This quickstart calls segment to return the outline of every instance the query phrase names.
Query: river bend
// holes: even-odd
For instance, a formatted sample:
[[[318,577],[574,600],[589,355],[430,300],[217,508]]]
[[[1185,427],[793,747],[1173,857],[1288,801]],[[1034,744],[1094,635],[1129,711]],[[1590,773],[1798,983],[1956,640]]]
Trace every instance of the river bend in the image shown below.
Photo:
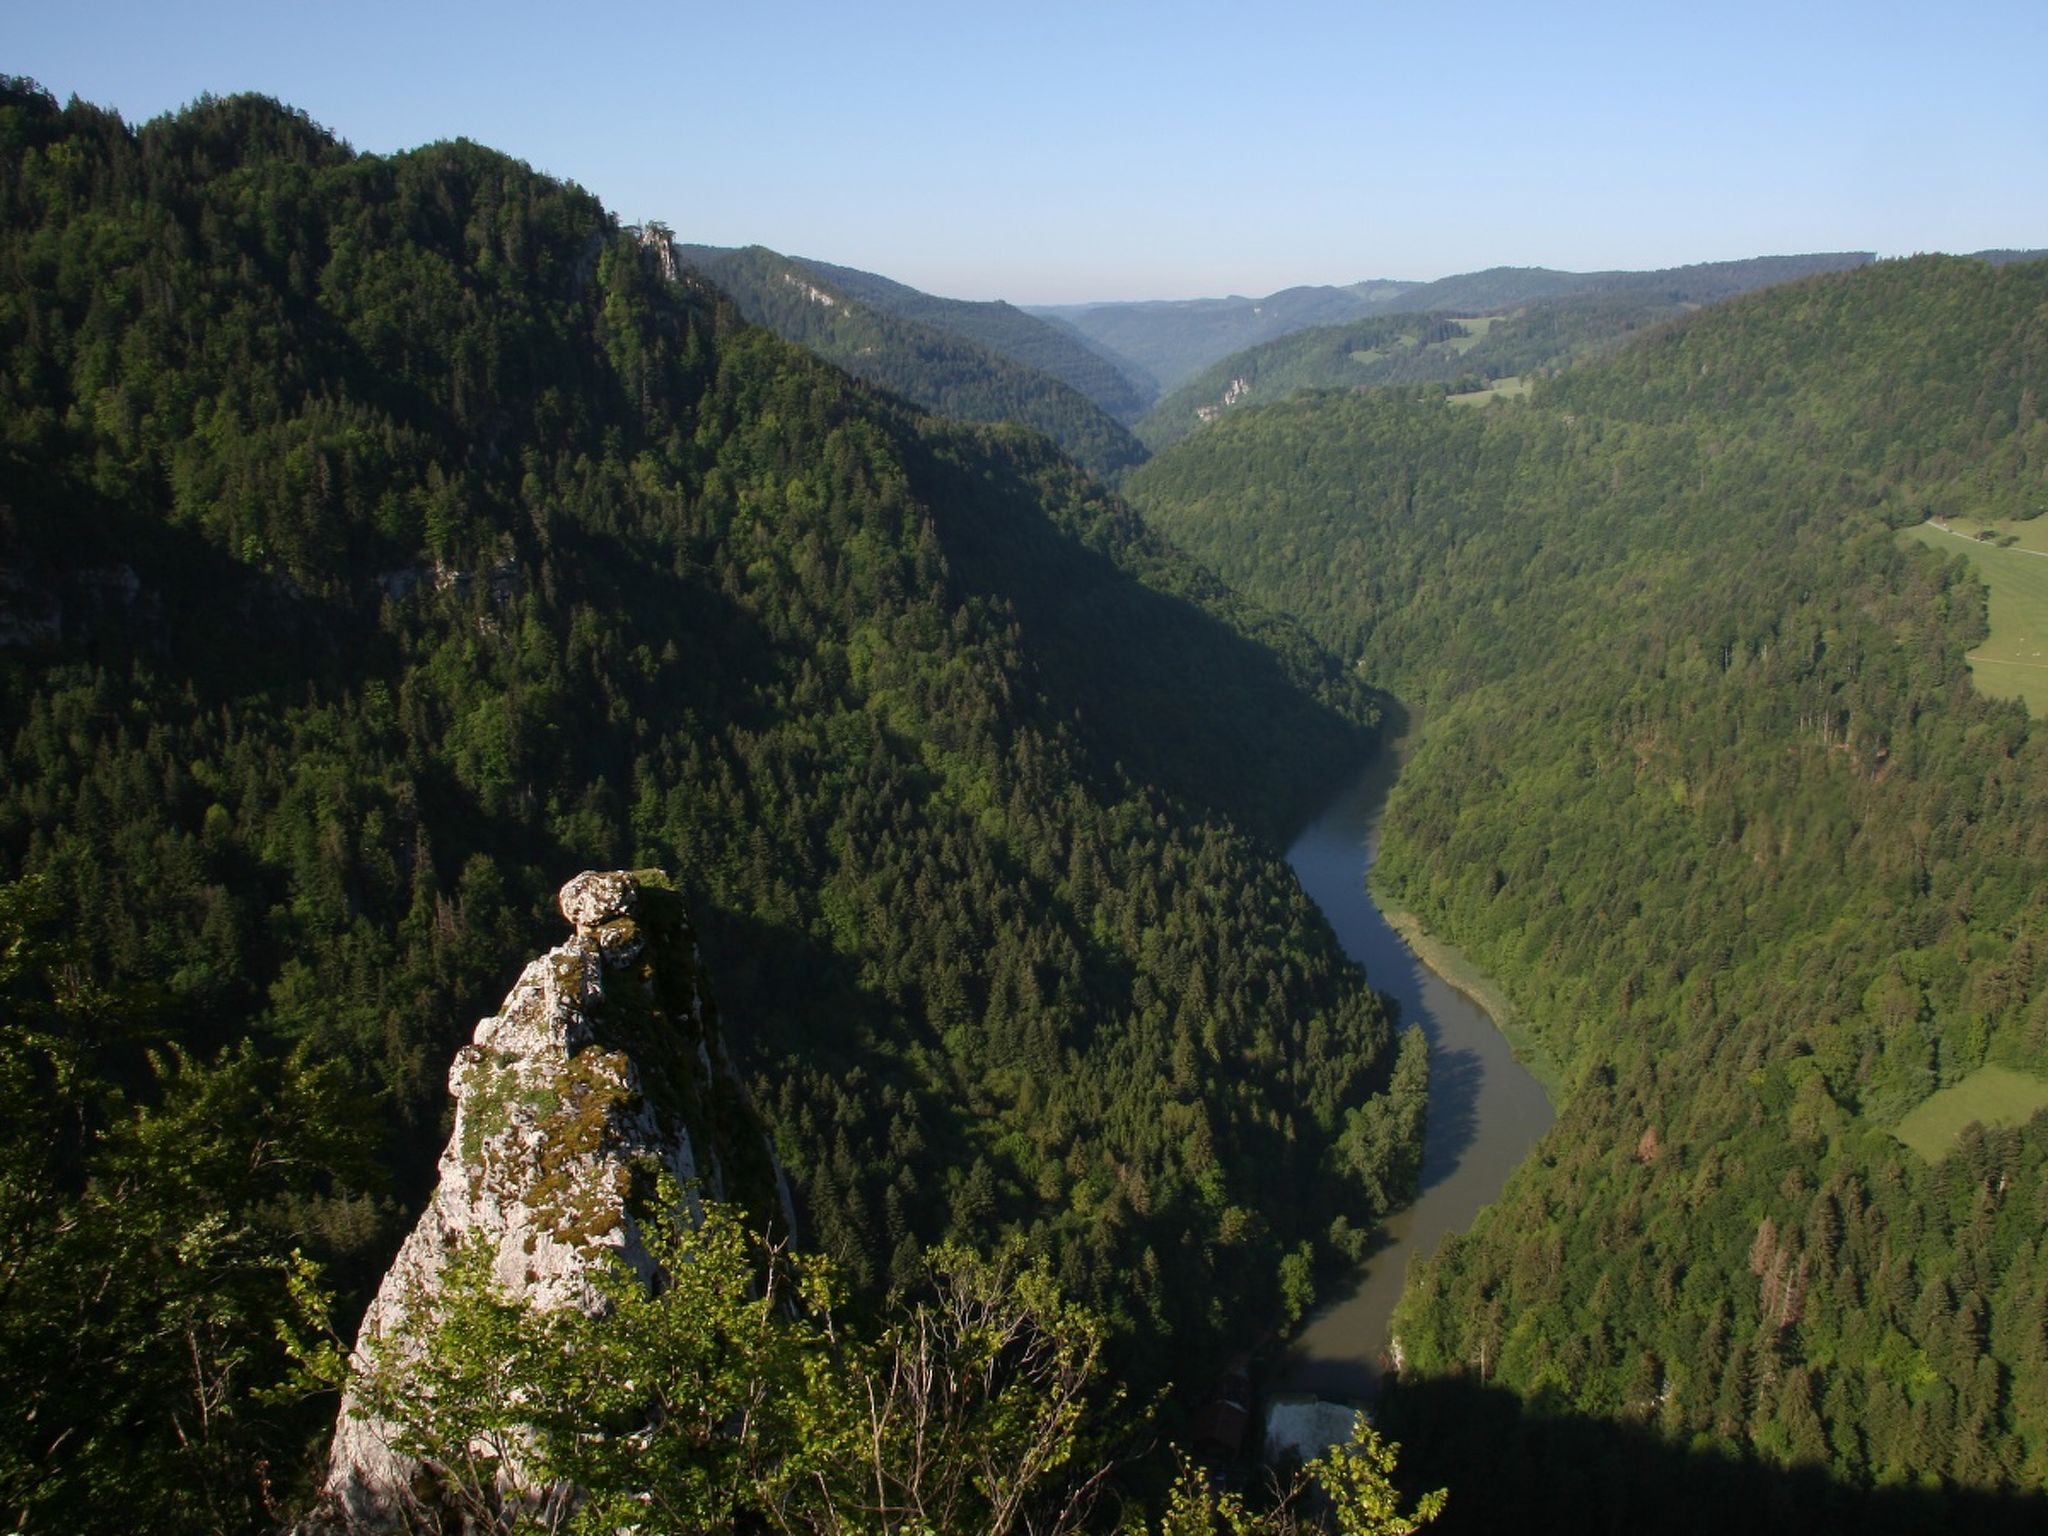
[[[1284,1392],[1363,1401],[1376,1395],[1394,1307],[1413,1255],[1434,1251],[1446,1235],[1466,1229],[1556,1117],[1540,1085],[1518,1060],[1485,1011],[1423,964],[1382,915],[1366,889],[1365,876],[1377,854],[1384,801],[1398,770],[1398,751],[1390,750],[1345,789],[1287,851],[1288,862],[1334,929],[1347,955],[1363,965],[1372,986],[1397,1000],[1401,1023],[1420,1022],[1430,1043],[1430,1088],[1425,1145],[1416,1202],[1384,1223],[1352,1284],[1330,1297],[1305,1325],[1282,1364],[1277,1385]]]

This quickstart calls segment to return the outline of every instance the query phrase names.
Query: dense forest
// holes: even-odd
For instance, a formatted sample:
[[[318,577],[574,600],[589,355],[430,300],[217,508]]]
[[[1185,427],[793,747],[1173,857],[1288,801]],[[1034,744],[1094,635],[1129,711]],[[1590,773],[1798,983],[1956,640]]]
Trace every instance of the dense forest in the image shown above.
[[[1022,422],[1046,434],[1077,462],[1109,478],[1141,461],[1146,452],[1100,400],[1102,391],[1128,408],[1128,381],[1100,357],[1049,325],[1007,305],[982,306],[939,300],[865,273],[787,258],[761,247],[727,248],[678,246],[679,258],[708,277],[736,303],[745,318],[928,410],[968,422]],[[1086,384],[1069,383],[1067,374],[1082,376]]]
[[[1891,1134],[1907,1110],[1988,1063],[2048,1074],[2048,742],[2019,706],[1975,694],[1963,657],[1985,632],[1983,591],[1963,565],[1896,537],[1932,511],[2028,517],[2048,506],[2048,266],[1925,257],[1796,284],[1715,308],[1481,413],[1411,390],[1312,395],[1230,415],[1150,463],[1132,485],[1146,515],[1250,593],[1289,611],[1427,717],[1426,737],[1391,801],[1376,888],[1496,975],[1568,1082],[1558,1125],[1477,1225],[1415,1273],[1395,1325],[1406,1364],[1385,1416],[1438,1466],[1488,1464],[1462,1510],[1475,1525],[1567,1508],[1576,1527],[1714,1526],[1749,1469],[1793,1471],[1744,1516],[1805,1528],[1847,1517],[1851,1495],[1901,1489],[1900,1519],[1938,1528],[1989,1517],[1980,1497],[2048,1482],[2048,1123],[1970,1131],[1932,1163]]]
[[[1389,1021],[1274,851],[1307,807],[1369,750],[1376,705],[1304,632],[1239,600],[1032,432],[931,419],[759,329],[581,191],[465,141],[389,157],[355,154],[302,115],[260,98],[210,99],[139,128],[16,79],[0,89],[0,907],[1,1373],[18,1405],[0,1432],[0,1508],[13,1529],[242,1529],[291,1511],[334,1403],[298,1397],[283,1341],[323,1288],[343,1337],[432,1177],[451,1052],[555,927],[550,894],[582,867],[665,867],[695,916],[727,1030],[795,1192],[803,1238],[866,1297],[914,1274],[931,1242],[1018,1243],[1067,1295],[1105,1318],[1107,1359],[1140,1395],[1171,1379],[1201,1395],[1222,1359],[1300,1312],[1319,1259],[1355,1241],[1402,1174]]]

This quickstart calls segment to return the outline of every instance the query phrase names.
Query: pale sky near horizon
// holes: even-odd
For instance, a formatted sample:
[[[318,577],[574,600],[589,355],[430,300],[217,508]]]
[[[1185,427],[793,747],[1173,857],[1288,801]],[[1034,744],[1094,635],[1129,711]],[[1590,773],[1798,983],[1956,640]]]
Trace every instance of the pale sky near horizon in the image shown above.
[[[2048,0],[1959,0],[1945,7],[1831,0],[1456,5],[1270,0],[1269,4],[906,3],[733,5],[619,3],[577,11],[520,0],[309,5],[298,0],[0,2],[0,68],[144,121],[202,94],[259,91],[301,108],[361,151],[388,152],[461,135],[588,187],[626,220],[664,219],[687,241],[768,246],[878,272],[936,293],[1030,303],[1264,293],[1292,284],[1441,276],[1496,265],[1639,269],[1773,253],[1871,249],[1882,255],[2048,245]]]

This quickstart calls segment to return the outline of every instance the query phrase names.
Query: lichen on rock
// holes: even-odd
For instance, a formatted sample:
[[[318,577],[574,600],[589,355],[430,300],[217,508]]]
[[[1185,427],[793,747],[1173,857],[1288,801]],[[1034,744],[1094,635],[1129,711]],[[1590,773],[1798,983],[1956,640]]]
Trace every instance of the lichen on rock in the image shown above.
[[[630,917],[638,904],[639,887],[633,875],[623,872],[591,872],[578,875],[561,889],[558,900],[561,912],[574,926],[580,938],[608,922]]]
[[[490,1249],[492,1274],[506,1296],[545,1309],[573,1307],[594,1316],[608,1305],[596,1275],[611,1256],[650,1276],[637,1215],[663,1172],[679,1186],[745,1202],[754,1189],[728,1190],[727,1165],[737,1162],[750,1185],[762,1182],[764,1142],[724,1051],[699,979],[696,947],[680,901],[659,872],[585,872],[562,888],[559,908],[576,930],[570,940],[529,963],[497,1013],[481,1021],[450,1067],[449,1088],[456,1101],[455,1127],[440,1162],[438,1187],[363,1318],[352,1362],[356,1371],[419,1310],[432,1308],[451,1255],[480,1241]],[[403,1451],[399,1427],[371,1415],[351,1389],[337,1426],[317,1529],[390,1530],[429,1524],[435,1472]],[[749,1128],[723,1156],[708,1128],[732,1123]]]

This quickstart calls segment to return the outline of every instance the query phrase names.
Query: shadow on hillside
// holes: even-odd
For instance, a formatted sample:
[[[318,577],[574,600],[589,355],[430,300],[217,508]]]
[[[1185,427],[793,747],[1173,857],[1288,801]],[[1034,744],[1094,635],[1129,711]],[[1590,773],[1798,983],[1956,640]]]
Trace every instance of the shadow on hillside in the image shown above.
[[[1145,532],[1135,513],[1114,502],[1078,514],[1092,526],[1069,529],[1045,509],[1065,494],[1054,460],[1025,445],[994,443],[1011,474],[971,477],[938,441],[923,464],[939,537],[957,583],[969,593],[1006,600],[1017,617],[1021,645],[1051,699],[1073,700],[1105,757],[1185,803],[1223,815],[1278,842],[1289,838],[1370,752],[1374,732],[1345,709],[1369,707],[1370,695],[1295,627],[1232,597],[1208,574]],[[1097,548],[1119,543],[1132,552],[1156,586]],[[1247,633],[1218,617],[1234,607],[1254,633]]]
[[[1674,1444],[1652,1431],[1575,1414],[1539,1412],[1511,1393],[1467,1380],[1391,1384],[1376,1415],[1384,1432],[1401,1443],[1400,1480],[1405,1489],[1450,1488],[1449,1507],[1431,1536],[1481,1532],[1682,1533],[1717,1536],[1852,1531],[1862,1536],[1924,1536],[1953,1531],[1982,1536],[2048,1531],[2048,1497],[2033,1493],[1907,1488],[1859,1489],[1836,1482],[1814,1468],[1785,1469]]]
[[[720,1017],[725,1046],[742,1077],[757,1093],[764,1080],[773,1091],[777,1074],[793,1059],[823,1074],[878,1088],[891,1080],[899,1091],[914,1096],[920,1087],[897,1060],[897,1053],[914,1042],[901,1037],[911,1018],[862,981],[860,964],[797,925],[772,922],[710,901],[699,891],[684,897],[695,923],[711,1000]],[[973,1155],[954,1116],[933,1113],[918,1120],[937,1165],[965,1167]],[[788,1172],[801,1200],[808,1169],[792,1168]],[[756,1106],[772,1120],[775,1106],[764,1102]],[[936,1225],[919,1236],[935,1241]]]
[[[696,925],[710,997],[725,1019],[726,1045],[746,1072],[762,1069],[795,1053],[828,1072],[872,1066],[873,1035],[892,1033],[896,1016],[872,989],[862,988],[858,963],[797,925],[775,922],[711,901],[703,892],[691,891],[684,898]]]

